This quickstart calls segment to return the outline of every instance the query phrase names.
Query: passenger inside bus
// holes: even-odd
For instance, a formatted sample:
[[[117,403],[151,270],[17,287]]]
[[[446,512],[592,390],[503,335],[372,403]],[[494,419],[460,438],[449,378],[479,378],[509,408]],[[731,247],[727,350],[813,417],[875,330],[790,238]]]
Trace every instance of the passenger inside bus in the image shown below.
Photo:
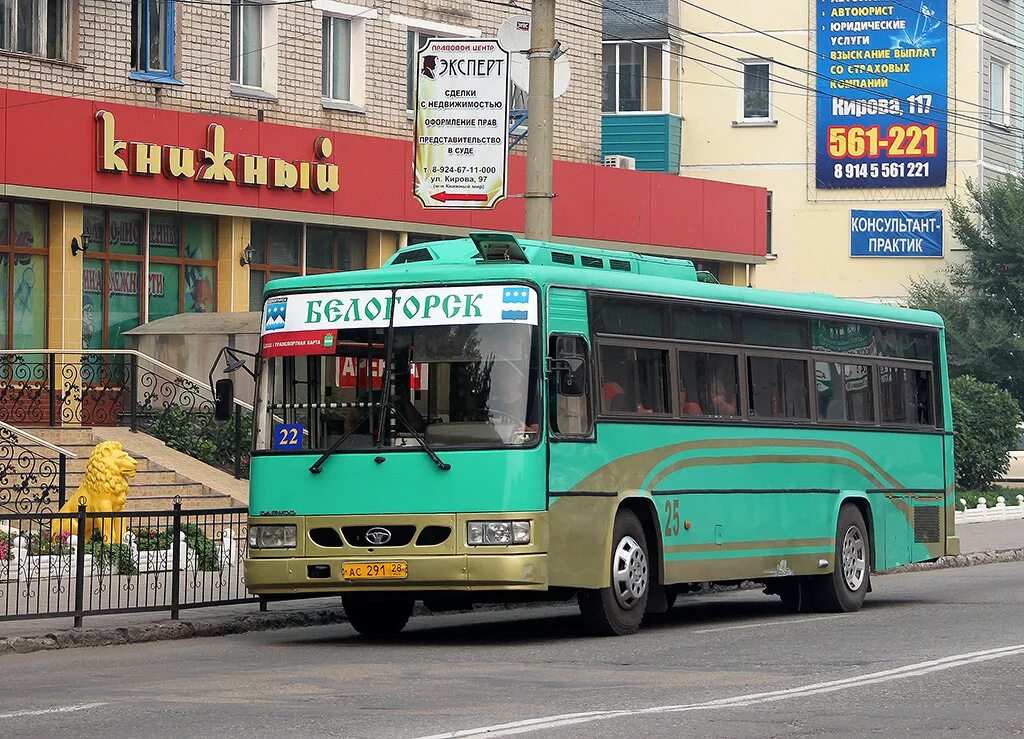
[[[686,384],[680,383],[678,391],[680,413],[683,415],[704,415],[704,412],[699,403],[688,399]]]

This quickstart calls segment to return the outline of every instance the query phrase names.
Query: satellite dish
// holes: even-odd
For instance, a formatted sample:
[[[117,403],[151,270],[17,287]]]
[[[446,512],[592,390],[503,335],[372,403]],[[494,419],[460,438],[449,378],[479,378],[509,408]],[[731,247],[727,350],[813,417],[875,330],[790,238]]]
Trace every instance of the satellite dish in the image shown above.
[[[529,92],[529,60],[526,53],[530,47],[531,17],[526,15],[515,15],[504,20],[498,28],[497,37],[499,44],[510,53],[509,73],[512,81],[525,92]],[[570,83],[571,74],[568,55],[564,53],[554,61],[554,97],[558,98],[566,92]]]

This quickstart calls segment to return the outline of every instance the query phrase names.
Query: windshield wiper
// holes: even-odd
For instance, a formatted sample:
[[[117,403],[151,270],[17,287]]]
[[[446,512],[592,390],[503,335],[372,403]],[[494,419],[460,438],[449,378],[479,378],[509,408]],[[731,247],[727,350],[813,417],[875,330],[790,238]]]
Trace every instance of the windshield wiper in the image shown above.
[[[428,443],[423,435],[418,432],[413,425],[398,409],[390,400],[387,405],[387,409],[390,409],[398,420],[405,426],[424,451],[441,471],[447,471],[451,469],[451,465],[443,461]]]
[[[369,418],[373,411],[373,404],[371,403],[369,408],[364,412],[354,424],[327,449],[309,469],[312,474],[320,474],[322,466],[355,432],[366,419]]]

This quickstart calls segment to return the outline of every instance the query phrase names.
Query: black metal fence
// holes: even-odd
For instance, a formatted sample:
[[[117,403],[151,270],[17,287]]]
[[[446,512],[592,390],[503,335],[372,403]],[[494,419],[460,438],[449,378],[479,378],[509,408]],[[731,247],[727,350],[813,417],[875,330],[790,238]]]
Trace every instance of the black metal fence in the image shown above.
[[[52,617],[73,617],[77,627],[85,616],[150,611],[169,611],[171,618],[178,618],[181,609],[259,601],[245,589],[243,565],[247,547],[247,511],[243,508],[185,510],[176,502],[172,510],[152,512],[94,513],[80,505],[77,513],[0,513],[0,621]]]
[[[238,478],[248,477],[250,440],[252,423],[251,409],[239,402],[235,402],[233,419],[224,423],[215,419],[213,393],[209,386],[147,356],[133,351],[101,351],[90,353],[67,353],[50,350],[33,350],[22,352],[3,350],[0,354],[0,421],[19,426],[124,426],[156,436],[170,446],[201,461],[223,468]]]
[[[62,507],[66,498],[67,476],[67,463],[70,455],[58,448],[42,446],[45,442],[8,425],[0,423],[0,512],[27,513]]]

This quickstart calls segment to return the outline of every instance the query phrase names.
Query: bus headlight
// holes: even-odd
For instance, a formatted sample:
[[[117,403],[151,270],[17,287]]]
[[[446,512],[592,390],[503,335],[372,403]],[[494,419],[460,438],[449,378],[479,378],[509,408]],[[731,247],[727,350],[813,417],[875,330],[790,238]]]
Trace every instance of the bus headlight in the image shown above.
[[[251,549],[293,548],[296,546],[296,525],[253,525],[248,528],[248,544]]]
[[[531,540],[531,521],[469,521],[467,529],[467,543],[471,546],[506,546],[516,544],[529,544]]]

